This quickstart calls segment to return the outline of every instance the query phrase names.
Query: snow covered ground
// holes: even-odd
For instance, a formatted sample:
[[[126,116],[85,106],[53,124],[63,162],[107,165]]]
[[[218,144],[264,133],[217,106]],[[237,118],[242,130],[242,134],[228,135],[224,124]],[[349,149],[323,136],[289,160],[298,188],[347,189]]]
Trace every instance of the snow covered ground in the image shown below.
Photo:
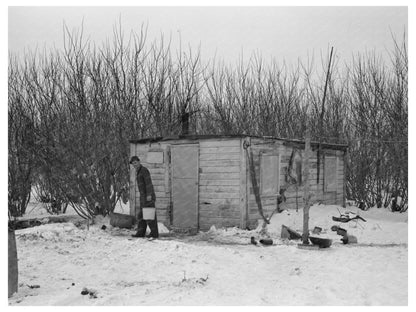
[[[299,241],[289,241],[280,238],[282,224],[301,232],[304,212],[288,211],[273,215],[271,224],[267,227],[269,236],[274,242],[272,246],[252,245],[249,237],[254,236],[257,241],[261,238],[260,229],[246,231],[235,228],[215,229],[192,236],[171,235],[163,225],[159,224],[162,238],[152,241],[130,237],[135,231],[110,227],[108,218],[98,219],[96,224],[87,229],[77,227],[71,223],[48,224],[16,231],[16,236],[19,262],[19,291],[9,299],[9,305],[99,305],[155,305],[159,306],[192,305],[362,305],[408,305],[408,226],[407,213],[401,214],[375,208],[365,212],[353,207],[346,207],[318,205],[311,207],[309,226],[311,230],[317,225],[323,229],[319,236],[333,238],[331,248],[306,250],[297,247]],[[337,234],[330,229],[334,225],[339,225],[358,238],[358,244],[344,245]],[[331,220],[333,216],[339,216],[339,212],[354,211],[367,220],[340,224]]]

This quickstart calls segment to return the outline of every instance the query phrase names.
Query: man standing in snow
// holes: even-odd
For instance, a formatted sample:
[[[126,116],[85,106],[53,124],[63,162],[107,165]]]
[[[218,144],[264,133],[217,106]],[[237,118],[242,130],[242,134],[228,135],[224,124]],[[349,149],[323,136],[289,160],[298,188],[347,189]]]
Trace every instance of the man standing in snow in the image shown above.
[[[136,237],[145,237],[146,229],[148,225],[150,229],[150,238],[158,238],[159,234],[156,213],[154,220],[143,220],[143,216],[142,207],[155,207],[156,198],[150,174],[149,170],[145,167],[141,165],[139,157],[133,156],[130,160],[130,164],[133,165],[136,170],[136,175],[137,183],[140,195],[140,204],[139,211],[137,216],[138,222],[138,226],[137,233],[131,236]]]

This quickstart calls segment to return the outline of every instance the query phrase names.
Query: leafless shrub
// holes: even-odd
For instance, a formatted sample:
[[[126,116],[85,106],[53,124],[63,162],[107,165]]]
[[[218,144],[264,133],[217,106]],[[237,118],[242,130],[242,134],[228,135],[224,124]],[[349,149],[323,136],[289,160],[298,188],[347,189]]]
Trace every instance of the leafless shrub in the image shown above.
[[[33,152],[35,144],[34,127],[34,112],[30,105],[31,103],[27,93],[23,92],[20,87],[24,84],[24,78],[22,74],[22,69],[18,64],[15,59],[11,57],[11,61],[9,65],[8,76],[9,81],[8,90],[8,186],[8,210],[9,218],[13,217],[22,216],[25,212],[30,199],[31,190],[31,186],[33,178],[33,171],[35,160]]]
[[[408,147],[407,131],[408,127],[407,70],[407,51],[404,39],[402,46],[396,45],[392,55],[392,62],[390,66],[375,54],[359,55],[355,58],[351,71],[351,87],[349,91],[349,101],[351,120],[351,127],[349,133],[350,150],[347,171],[348,195],[353,199],[365,202],[367,206],[388,207],[394,202],[393,210],[407,211],[408,185],[408,167],[407,163]]]
[[[113,211],[118,200],[127,197],[129,176],[129,139],[136,137],[165,136],[191,132],[202,134],[244,134],[302,139],[307,124],[311,124],[313,140],[337,143],[348,141],[350,148],[347,164],[347,194],[349,198],[364,201],[369,205],[387,206],[394,202],[398,210],[407,210],[407,115],[407,47],[396,42],[390,66],[372,54],[358,55],[345,73],[336,61],[330,65],[328,79],[315,73],[313,61],[290,68],[286,64],[278,65],[275,61],[265,62],[260,55],[254,55],[246,62],[241,59],[235,67],[214,61],[209,65],[202,64],[199,49],[194,53],[190,48],[183,52],[182,45],[174,55],[170,43],[162,35],[159,40],[147,44],[147,29],[143,25],[138,34],[133,32],[126,39],[119,25],[114,27],[113,40],[98,47],[85,39],[82,30],[72,32],[64,26],[64,50],[42,54],[27,54],[21,62],[9,56],[9,211],[14,215],[22,215],[27,204],[32,183],[38,186],[42,196],[57,204],[51,211],[63,208],[70,202],[79,214],[86,218]],[[322,68],[326,69],[329,65],[323,61]]]

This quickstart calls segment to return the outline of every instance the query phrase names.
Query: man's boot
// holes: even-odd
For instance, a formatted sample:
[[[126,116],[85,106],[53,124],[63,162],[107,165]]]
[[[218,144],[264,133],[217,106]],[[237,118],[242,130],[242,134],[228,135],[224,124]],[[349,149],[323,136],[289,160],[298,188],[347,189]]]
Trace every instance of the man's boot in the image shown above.
[[[142,237],[142,238],[145,236],[138,232],[130,236],[134,237],[139,238],[137,237]]]

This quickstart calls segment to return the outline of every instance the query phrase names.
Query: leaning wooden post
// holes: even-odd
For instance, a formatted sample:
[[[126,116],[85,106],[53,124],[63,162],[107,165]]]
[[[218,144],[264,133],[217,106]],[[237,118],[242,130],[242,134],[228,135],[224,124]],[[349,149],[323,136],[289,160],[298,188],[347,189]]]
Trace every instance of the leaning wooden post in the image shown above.
[[[305,140],[305,150],[303,170],[304,172],[303,176],[304,178],[304,201],[305,205],[303,211],[303,229],[302,240],[303,244],[309,244],[309,215],[310,201],[309,203],[310,197],[309,190],[310,186],[309,177],[309,159],[311,147],[310,148],[311,139],[309,126],[306,131]]]
[[[253,153],[251,148],[247,146],[247,149],[246,149],[249,162],[250,172],[253,189],[253,190],[258,208],[259,213],[263,220],[264,220],[263,227],[263,228],[267,225],[265,224],[270,224],[270,222],[265,216],[263,211],[260,193],[259,189],[259,185],[258,185],[255,171],[255,167]],[[247,150],[250,148],[250,151]]]
[[[9,221],[8,228],[8,298],[10,298],[14,293],[18,291],[18,263],[17,252],[15,232],[15,225],[16,225],[14,221]]]

